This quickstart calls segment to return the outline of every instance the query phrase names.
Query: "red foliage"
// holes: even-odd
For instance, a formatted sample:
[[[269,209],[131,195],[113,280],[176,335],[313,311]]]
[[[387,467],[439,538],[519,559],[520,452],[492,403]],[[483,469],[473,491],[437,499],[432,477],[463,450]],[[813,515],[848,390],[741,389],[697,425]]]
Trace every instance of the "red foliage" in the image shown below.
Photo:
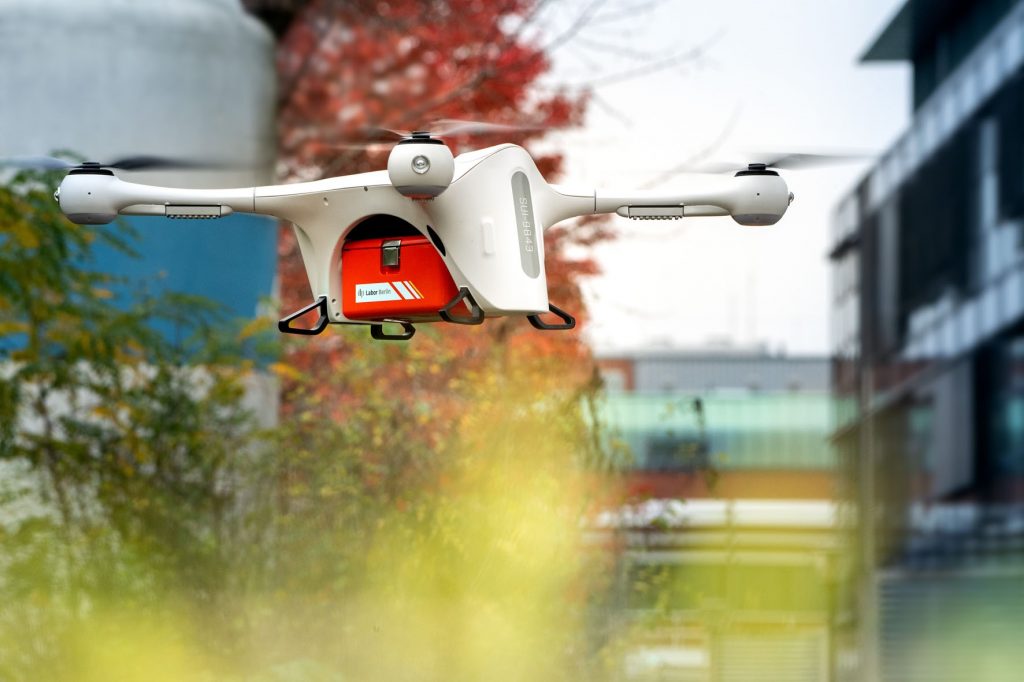
[[[557,92],[542,94],[533,86],[550,66],[542,49],[525,41],[520,28],[527,23],[536,3],[530,0],[491,2],[483,0],[394,0],[383,2],[316,0],[305,9],[280,44],[278,64],[282,82],[280,128],[282,157],[288,174],[305,174],[312,168],[322,175],[378,169],[384,156],[339,150],[336,145],[363,139],[368,127],[416,128],[440,118],[478,118],[492,122],[527,123],[560,127],[580,122],[585,101]],[[526,132],[513,139],[476,139],[477,146],[507,141],[523,142],[539,133]],[[541,160],[543,172],[557,171],[558,157]]]
[[[542,47],[524,37],[538,0],[388,0],[384,2],[314,0],[304,9],[282,40],[277,56],[282,86],[279,136],[284,173],[291,178],[309,178],[380,169],[385,165],[387,150],[368,152],[339,149],[338,145],[365,140],[368,127],[415,129],[437,119],[452,118],[553,127],[575,126],[582,120],[587,98],[540,87],[538,81],[551,67]],[[437,358],[442,366],[434,388],[442,395],[454,378],[475,366],[472,360],[494,358],[484,351],[498,343],[510,354],[563,358],[564,371],[581,384],[590,376],[590,355],[577,333],[537,333],[521,318],[489,320],[481,329],[441,325],[438,334],[419,334],[413,342],[418,356]],[[546,236],[546,261],[551,301],[575,314],[583,327],[586,318],[579,280],[598,271],[594,260],[569,258],[574,245],[586,246],[609,236],[599,220],[553,228]],[[304,338],[292,348],[288,361],[304,373],[323,373],[357,352],[352,335],[366,336],[364,329],[328,333],[314,340]],[[282,303],[287,311],[309,302],[310,291],[290,226],[281,231],[279,250]],[[544,133],[533,130],[472,139],[474,149],[506,141],[526,145]],[[374,380],[398,385],[409,380],[396,357],[396,366],[381,366]],[[541,171],[550,179],[560,170],[560,154],[535,158]],[[447,140],[457,154],[470,141],[456,138]]]

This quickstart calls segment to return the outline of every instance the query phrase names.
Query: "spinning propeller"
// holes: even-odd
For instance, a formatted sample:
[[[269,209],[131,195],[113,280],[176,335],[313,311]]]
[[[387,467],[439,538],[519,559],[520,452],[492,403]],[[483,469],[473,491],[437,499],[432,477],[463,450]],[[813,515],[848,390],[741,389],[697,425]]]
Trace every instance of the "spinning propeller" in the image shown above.
[[[154,156],[148,155],[138,155],[118,159],[108,163],[101,163],[92,161],[77,163],[50,156],[37,156],[0,158],[0,167],[13,168],[26,170],[65,171],[82,170],[86,171],[105,170],[144,171],[190,169],[220,169],[228,167],[226,163]]]
[[[369,150],[374,149],[386,149],[394,144],[409,141],[418,141],[435,140],[442,137],[471,136],[517,132],[539,132],[551,129],[553,126],[504,124],[455,119],[440,119],[429,124],[427,129],[410,131],[383,127],[371,127],[364,130],[366,141],[345,143],[336,146],[340,148]]]
[[[775,170],[802,170],[851,163],[872,158],[873,155],[862,153],[847,153],[776,152],[756,152],[749,154],[750,161],[742,162],[726,160],[691,164],[686,164],[677,170],[681,172],[720,173],[735,172],[765,172]]]
[[[454,119],[441,119],[431,123],[428,130],[410,131],[376,127],[364,129],[364,141],[334,145],[334,148],[369,151],[381,151],[390,149],[387,166],[389,177],[396,191],[411,199],[424,200],[435,198],[447,188],[454,176],[454,164],[452,151],[441,138],[445,137],[481,135],[531,131],[546,131],[549,127],[533,125],[502,124]]]

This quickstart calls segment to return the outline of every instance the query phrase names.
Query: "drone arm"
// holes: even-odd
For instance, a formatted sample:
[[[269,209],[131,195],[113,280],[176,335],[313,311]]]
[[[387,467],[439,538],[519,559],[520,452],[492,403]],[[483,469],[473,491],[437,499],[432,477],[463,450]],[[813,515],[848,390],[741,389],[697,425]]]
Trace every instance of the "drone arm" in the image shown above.
[[[719,177],[706,178],[693,188],[675,192],[629,191],[625,192],[605,191],[581,192],[555,186],[550,186],[557,198],[555,204],[560,210],[555,212],[558,220],[581,215],[616,213],[620,216],[639,219],[671,219],[687,217],[732,216],[736,221],[746,225],[768,225],[778,221],[786,211],[791,200],[791,196],[783,179],[774,173],[723,178]],[[586,207],[579,199],[589,195],[590,203]]]
[[[224,217],[235,212],[230,206],[222,204],[209,204],[194,202],[190,204],[136,204],[120,209],[118,213],[122,215],[145,216],[153,216],[184,219],[184,218],[209,219]]]
[[[253,188],[207,190],[154,187],[124,183],[122,201],[132,203],[128,205],[198,206],[221,206],[233,211],[254,212],[255,205]]]
[[[540,219],[545,229],[563,220],[570,218],[595,214],[596,199],[593,191],[583,191],[561,187],[556,185],[546,185],[547,195],[541,203]]]
[[[721,207],[708,205],[704,206],[696,205],[688,205],[683,207],[683,217],[720,217],[730,215],[729,211]],[[631,217],[625,212],[623,208],[619,208],[616,213],[625,217]]]
[[[166,216],[166,205],[161,205],[138,204],[126,207],[120,210],[119,214],[124,215],[147,216]]]
[[[665,219],[687,217],[730,215],[728,196],[723,193],[696,192],[674,194],[638,191],[628,192],[583,191],[552,185],[553,199],[546,224],[551,225],[564,219],[588,215],[615,213],[623,217],[636,218]]]
[[[109,173],[71,173],[62,181],[57,197],[62,210],[72,221],[85,224],[104,224],[110,222],[120,213],[139,215],[165,215],[169,217],[193,217],[216,218],[232,212],[255,212],[255,188],[205,190],[162,187],[125,182]]]
[[[665,209],[664,217],[680,217],[692,215],[729,215],[735,202],[735,188],[722,186],[673,193],[667,192],[636,191],[630,192],[595,192],[595,213],[617,213],[625,217],[644,217],[658,215],[658,209]]]

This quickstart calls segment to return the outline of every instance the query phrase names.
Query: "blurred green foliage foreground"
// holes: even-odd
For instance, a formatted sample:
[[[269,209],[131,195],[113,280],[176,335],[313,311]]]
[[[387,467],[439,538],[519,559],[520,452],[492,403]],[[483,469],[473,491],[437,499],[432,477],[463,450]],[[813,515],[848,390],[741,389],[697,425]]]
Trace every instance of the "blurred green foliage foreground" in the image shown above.
[[[215,309],[196,298],[148,295],[137,286],[90,270],[90,249],[99,242],[130,251],[131,237],[125,226],[78,227],[62,218],[51,196],[53,178],[23,173],[0,191],[0,679],[530,680],[598,677],[601,655],[588,641],[587,595],[599,590],[608,568],[583,549],[581,518],[594,493],[591,471],[604,461],[590,437],[586,379],[566,374],[563,358],[491,344],[444,356],[442,331],[422,329],[427,345],[353,343],[344,361],[308,370],[289,365],[287,347],[277,349],[278,361],[261,370],[250,361],[252,345],[280,342],[269,321],[255,321],[227,335]],[[246,405],[263,381],[286,392],[290,408],[262,425]],[[155,320],[176,332],[154,333]]]

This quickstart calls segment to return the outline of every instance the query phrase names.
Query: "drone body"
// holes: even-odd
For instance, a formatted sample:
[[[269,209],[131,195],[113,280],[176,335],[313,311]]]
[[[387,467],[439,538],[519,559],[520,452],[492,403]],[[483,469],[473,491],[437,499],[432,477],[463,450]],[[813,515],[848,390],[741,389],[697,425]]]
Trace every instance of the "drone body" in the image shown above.
[[[745,225],[770,225],[782,218],[792,198],[783,178],[762,164],[730,176],[707,176],[698,188],[674,193],[581,191],[548,184],[525,149],[509,143],[455,156],[441,141],[418,132],[394,147],[387,170],[285,185],[219,190],[165,188],[121,181],[109,168],[94,164],[78,165],[67,174],[56,195],[63,212],[75,223],[110,223],[118,215],[160,215],[172,218],[218,218],[233,212],[265,214],[293,223],[315,303],[280,321],[281,332],[317,334],[329,323],[370,325],[374,338],[406,339],[414,333],[412,322],[437,321],[479,325],[486,317],[525,316],[539,329],[569,329],[574,319],[548,302],[542,231],[567,218],[613,212],[636,219],[676,219],[688,216],[727,216]],[[292,326],[292,319],[316,309],[321,317],[311,330]],[[383,331],[383,322],[401,322],[405,333],[391,336]],[[550,311],[562,318],[560,325],[543,322],[539,316]]]

